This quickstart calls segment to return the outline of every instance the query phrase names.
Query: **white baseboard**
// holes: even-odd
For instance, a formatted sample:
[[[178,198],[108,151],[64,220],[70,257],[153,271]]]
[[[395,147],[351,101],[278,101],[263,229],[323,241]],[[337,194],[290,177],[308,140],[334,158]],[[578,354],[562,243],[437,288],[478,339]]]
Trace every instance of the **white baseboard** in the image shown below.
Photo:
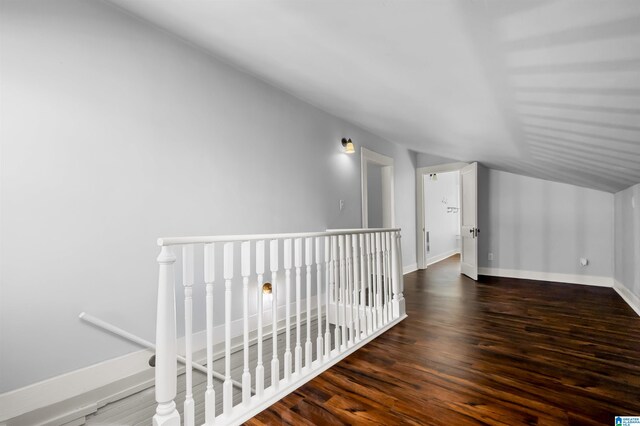
[[[517,270],[497,268],[480,267],[478,270],[478,275],[524,279],[555,282],[606,287],[613,287],[613,279],[610,277],[570,274]]]
[[[417,262],[412,264],[406,265],[403,268],[403,275],[416,271],[418,268]]]
[[[614,288],[616,291],[631,308],[635,311],[638,316],[640,316],[640,298],[631,292],[628,288],[618,281],[614,279]]]
[[[62,419],[70,421],[88,414],[109,403],[146,388],[153,384],[155,370],[148,365],[148,360],[154,352],[144,349],[63,374],[16,390],[0,394],[0,425],[10,426],[23,424],[38,425],[50,424],[51,418],[60,418],[59,424],[65,423]],[[193,334],[193,348],[194,354],[206,348],[206,331],[202,330]],[[263,324],[265,328],[264,337],[271,336],[271,310],[269,305],[264,311]],[[243,330],[242,318],[231,322],[232,338],[242,335]],[[221,342],[224,338],[224,325],[214,327],[214,341]],[[257,330],[257,314],[249,317],[250,330]],[[278,317],[282,319],[285,315],[285,304],[278,307]],[[178,345],[179,351],[184,351],[184,342],[179,338]],[[213,356],[217,359],[223,356],[224,352],[222,348]],[[311,302],[313,315],[317,303],[314,295]],[[284,330],[284,320],[278,324],[278,328]],[[306,298],[301,305],[306,308]],[[96,333],[102,332],[96,328]]]
[[[50,418],[64,418],[67,411],[80,411],[84,413],[89,405],[89,412],[97,410],[100,406],[97,401],[104,400],[109,403],[109,394],[119,393],[116,389],[125,389],[146,380],[153,380],[154,371],[148,364],[149,357],[154,353],[148,350],[141,350],[64,374],[21,388],[0,395],[0,422],[6,422],[8,426],[14,424],[10,419],[16,419],[16,425],[27,420],[15,418],[25,415],[38,417],[36,412],[59,404],[61,405],[45,414]],[[29,418],[29,424],[40,425],[45,418],[39,420]],[[72,404],[64,405],[70,398],[79,398]]]
[[[460,251],[456,249],[443,253],[429,258],[427,258],[427,266],[429,266],[436,263],[446,259],[450,257],[460,253]]]
[[[640,316],[640,298],[631,292],[628,288],[618,281],[608,277],[565,274],[540,272],[481,267],[478,271],[479,275],[535,280],[566,283],[605,287],[612,287],[631,308]]]

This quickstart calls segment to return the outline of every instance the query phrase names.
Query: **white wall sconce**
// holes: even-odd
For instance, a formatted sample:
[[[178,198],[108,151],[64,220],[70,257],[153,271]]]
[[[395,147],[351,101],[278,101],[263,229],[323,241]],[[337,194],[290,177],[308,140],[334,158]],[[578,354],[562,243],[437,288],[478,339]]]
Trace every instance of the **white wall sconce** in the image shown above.
[[[353,143],[351,139],[342,138],[341,142],[344,149],[344,153],[351,154],[355,153],[355,148]]]

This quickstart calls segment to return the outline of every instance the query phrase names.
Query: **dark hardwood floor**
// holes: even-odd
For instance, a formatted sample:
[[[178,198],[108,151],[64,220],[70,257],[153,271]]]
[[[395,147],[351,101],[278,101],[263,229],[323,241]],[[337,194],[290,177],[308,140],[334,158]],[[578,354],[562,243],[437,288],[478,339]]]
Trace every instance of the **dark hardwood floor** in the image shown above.
[[[477,424],[534,425],[614,424],[614,415],[640,415],[640,319],[612,289],[574,285],[484,277],[478,284],[458,274],[458,258],[451,258],[422,271],[405,275],[405,295],[409,317],[400,324],[249,421],[248,425],[291,424],[295,425],[382,424],[458,425]]]

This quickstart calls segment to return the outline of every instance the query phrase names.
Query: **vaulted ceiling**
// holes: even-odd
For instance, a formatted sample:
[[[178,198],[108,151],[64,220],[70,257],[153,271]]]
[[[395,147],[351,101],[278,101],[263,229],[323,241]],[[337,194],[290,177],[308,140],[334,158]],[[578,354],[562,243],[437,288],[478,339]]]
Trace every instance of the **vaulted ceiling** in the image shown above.
[[[107,0],[114,4],[208,51],[226,61],[325,110],[416,151],[464,161],[479,161],[492,168],[614,192],[640,182],[640,0],[327,0],[245,1],[181,0]]]

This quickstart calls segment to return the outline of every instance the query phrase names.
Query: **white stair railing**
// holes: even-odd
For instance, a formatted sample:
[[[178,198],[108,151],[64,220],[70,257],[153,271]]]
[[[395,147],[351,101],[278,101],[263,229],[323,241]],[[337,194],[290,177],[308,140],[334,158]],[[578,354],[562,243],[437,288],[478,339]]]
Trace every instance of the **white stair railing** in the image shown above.
[[[184,306],[185,398],[183,404],[183,425],[194,426],[196,417],[196,401],[204,399],[204,425],[240,424],[297,388],[405,318],[403,290],[400,229],[364,229],[292,234],[164,238],[157,240],[160,247],[156,342],[156,399],[158,403],[152,424],[159,426],[179,426],[181,419],[176,405],[178,344],[176,333],[175,266],[177,252],[181,254]],[[192,369],[193,357],[202,348],[206,353],[207,382],[204,397],[194,394]],[[238,341],[242,351],[241,399],[234,403],[231,359]],[[221,376],[213,370],[214,352],[219,345],[223,346],[224,366],[222,392],[217,402],[213,379]],[[193,312],[204,307],[206,320],[204,348],[195,347]],[[264,348],[265,328],[270,326],[272,350],[269,387],[265,387]],[[204,306],[196,296],[197,276],[203,281],[205,289]],[[285,336],[283,354],[278,353],[278,336],[281,332]],[[270,274],[271,294],[264,279],[267,261]],[[252,341],[258,347],[254,365],[250,356]],[[291,345],[293,325],[296,329],[293,352]],[[202,274],[197,273],[197,261],[202,260]],[[312,339],[312,326],[316,324],[315,346]],[[215,286],[220,270],[222,287]],[[252,387],[252,371],[255,372],[255,392]],[[224,319],[216,328],[215,317]],[[294,279],[296,298],[292,297]],[[285,319],[277,320],[281,311]],[[307,330],[303,339],[303,326]],[[217,414],[216,405],[222,408]]]

